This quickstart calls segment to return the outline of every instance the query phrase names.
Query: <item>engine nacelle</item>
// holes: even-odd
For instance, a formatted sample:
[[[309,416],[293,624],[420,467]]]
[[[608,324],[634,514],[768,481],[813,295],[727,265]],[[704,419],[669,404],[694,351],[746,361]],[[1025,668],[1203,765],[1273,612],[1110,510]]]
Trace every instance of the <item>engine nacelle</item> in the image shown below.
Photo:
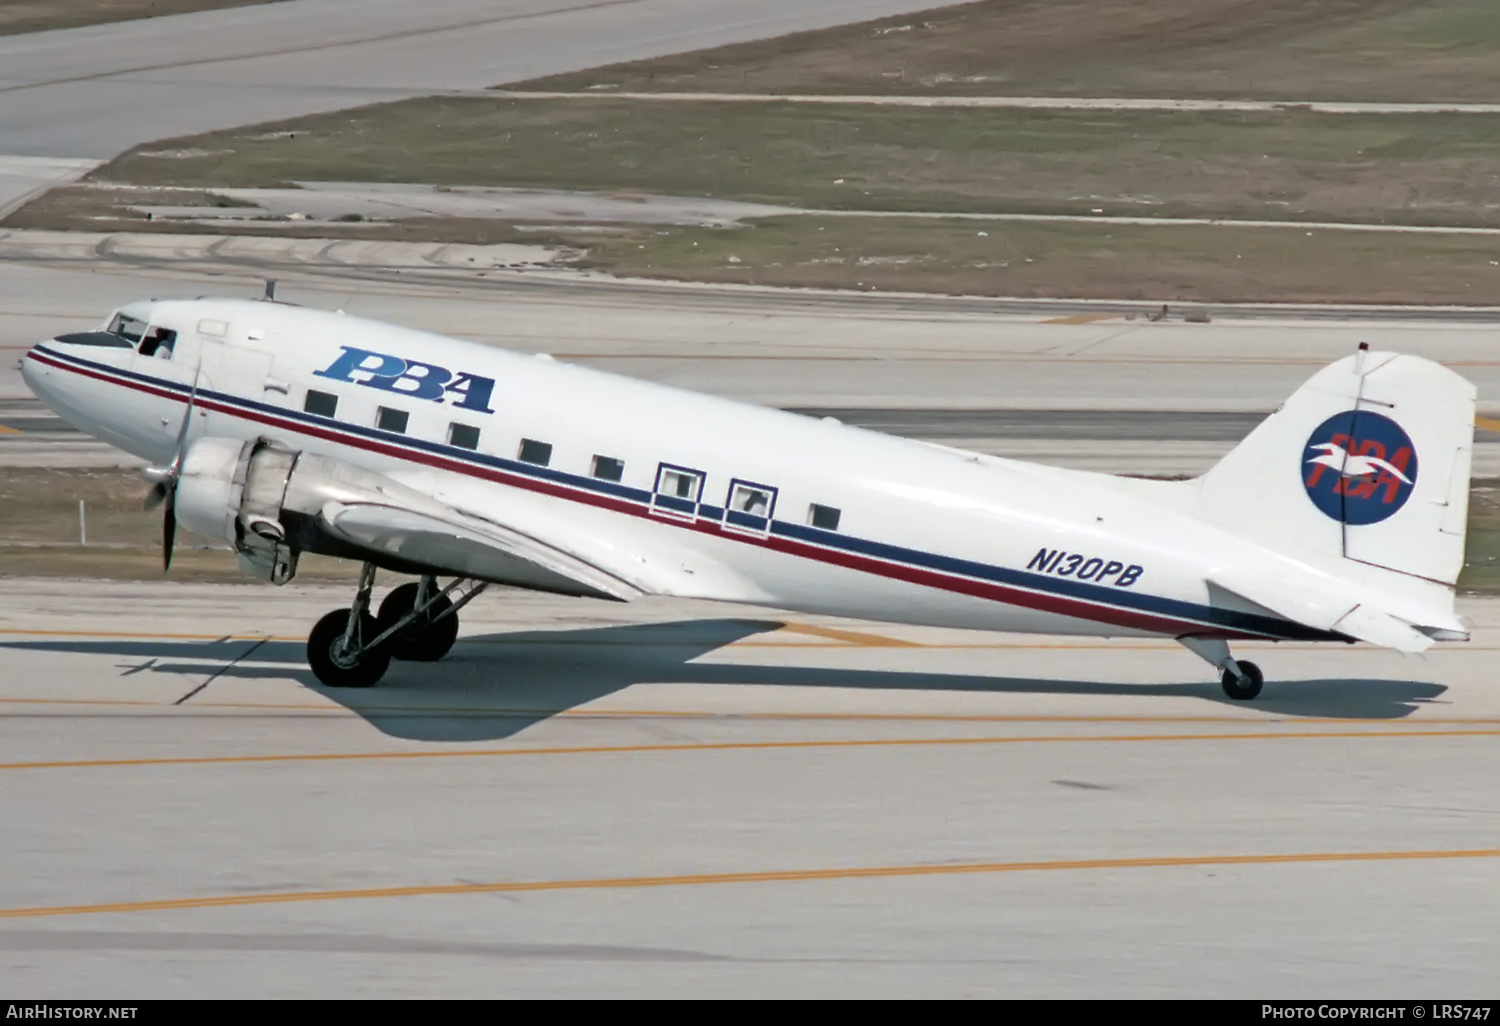
[[[321,514],[331,504],[373,503],[438,514],[449,512],[432,498],[380,474],[326,457],[294,450],[266,438],[246,442],[222,438],[204,438],[185,452],[173,503],[179,526],[194,533],[227,541],[239,555],[241,570],[250,576],[282,585],[293,578],[300,554],[306,551],[353,558],[369,556],[324,530]]]
[[[190,532],[227,541],[238,553],[242,573],[278,584],[286,583],[295,575],[299,549],[288,543],[281,513],[287,486],[300,453],[264,439],[250,442],[219,438],[205,438],[192,445],[185,454],[174,498],[174,510],[179,525]]]

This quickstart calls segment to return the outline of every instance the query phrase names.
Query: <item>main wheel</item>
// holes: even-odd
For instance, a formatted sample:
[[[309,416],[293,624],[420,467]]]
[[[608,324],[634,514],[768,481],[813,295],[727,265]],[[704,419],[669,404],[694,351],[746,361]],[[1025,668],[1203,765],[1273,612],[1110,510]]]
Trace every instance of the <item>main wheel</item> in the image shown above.
[[[369,687],[374,685],[387,670],[391,656],[387,645],[363,652],[352,658],[345,649],[344,638],[349,621],[350,609],[341,609],[329,613],[319,620],[310,633],[307,649],[308,662],[316,678],[327,687]],[[377,620],[366,613],[361,616],[356,646],[379,636]]]
[[[1262,689],[1264,680],[1262,672],[1254,663],[1241,660],[1236,663],[1247,679],[1242,680],[1229,670],[1225,670],[1222,676],[1222,687],[1227,696],[1233,700],[1244,701],[1253,699],[1259,695]]]
[[[400,660],[415,661],[437,661],[444,657],[455,643],[459,627],[457,614],[441,616],[452,608],[452,602],[445,596],[440,596],[433,601],[424,614],[395,635],[389,643],[390,657]],[[408,583],[398,587],[388,594],[380,606],[378,620],[382,631],[409,614],[416,604],[419,586],[415,583]]]

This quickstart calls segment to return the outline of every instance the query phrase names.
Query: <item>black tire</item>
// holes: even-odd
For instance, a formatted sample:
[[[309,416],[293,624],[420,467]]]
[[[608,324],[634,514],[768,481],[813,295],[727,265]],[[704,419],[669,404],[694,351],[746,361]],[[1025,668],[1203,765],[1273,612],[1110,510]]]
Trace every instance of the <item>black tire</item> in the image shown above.
[[[370,687],[379,681],[388,668],[391,657],[387,646],[383,645],[378,649],[364,652],[353,663],[339,656],[350,613],[350,609],[340,609],[329,613],[319,620],[310,633],[307,649],[308,662],[316,678],[327,687]],[[365,642],[378,636],[378,626],[375,618],[365,613],[361,618],[358,642]]]
[[[388,644],[390,656],[398,660],[430,662],[442,659],[451,649],[456,640],[459,628],[458,615],[451,614],[432,622],[452,608],[452,603],[445,595],[436,599],[429,607],[424,617],[414,621],[392,638]],[[386,596],[379,609],[378,620],[382,631],[406,616],[415,605],[418,592],[417,583],[409,583],[397,587]]]
[[[1247,701],[1256,698],[1261,692],[1264,681],[1262,671],[1253,663],[1241,660],[1236,663],[1248,679],[1243,681],[1226,669],[1222,676],[1222,688],[1230,699],[1238,701]]]

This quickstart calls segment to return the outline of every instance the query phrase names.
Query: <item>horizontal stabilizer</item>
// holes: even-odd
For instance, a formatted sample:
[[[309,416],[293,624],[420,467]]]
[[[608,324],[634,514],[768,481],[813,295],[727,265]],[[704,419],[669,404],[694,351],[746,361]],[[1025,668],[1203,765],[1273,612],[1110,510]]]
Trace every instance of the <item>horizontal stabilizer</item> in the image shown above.
[[[1423,652],[1433,644],[1433,638],[1396,617],[1367,605],[1362,604],[1353,610],[1334,625],[1334,630],[1360,640],[1410,654]]]
[[[1408,653],[1424,652],[1433,642],[1433,636],[1417,629],[1410,623],[1375,607],[1340,589],[1321,591],[1302,586],[1295,589],[1277,588],[1264,581],[1257,581],[1248,576],[1227,575],[1209,582],[1210,593],[1218,592],[1225,597],[1238,598],[1253,611],[1256,606],[1315,629],[1334,631],[1362,641]],[[1218,597],[1215,604],[1235,606]]]
[[[1281,586],[1273,579],[1246,572],[1220,572],[1207,582],[1211,599],[1215,605],[1243,612],[1259,613],[1265,611],[1315,629],[1329,630],[1358,605],[1358,600],[1341,589],[1320,590],[1304,586],[1293,589]]]

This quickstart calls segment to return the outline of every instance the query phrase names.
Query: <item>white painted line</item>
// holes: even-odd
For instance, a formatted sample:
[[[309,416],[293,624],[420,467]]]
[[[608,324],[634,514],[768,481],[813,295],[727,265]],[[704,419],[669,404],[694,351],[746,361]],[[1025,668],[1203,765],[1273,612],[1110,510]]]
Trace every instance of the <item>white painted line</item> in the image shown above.
[[[1500,103],[1411,103],[1320,101],[1215,100],[1209,99],[1045,97],[1009,96],[813,95],[681,92],[617,92],[606,90],[583,92],[557,92],[494,90],[487,94],[507,98],[556,99],[626,99],[634,101],[752,103],[780,102],[820,105],[868,105],[925,108],[970,108],[1173,112],[1270,112],[1299,110],[1327,114],[1362,115],[1440,113],[1479,114],[1500,114]]]

